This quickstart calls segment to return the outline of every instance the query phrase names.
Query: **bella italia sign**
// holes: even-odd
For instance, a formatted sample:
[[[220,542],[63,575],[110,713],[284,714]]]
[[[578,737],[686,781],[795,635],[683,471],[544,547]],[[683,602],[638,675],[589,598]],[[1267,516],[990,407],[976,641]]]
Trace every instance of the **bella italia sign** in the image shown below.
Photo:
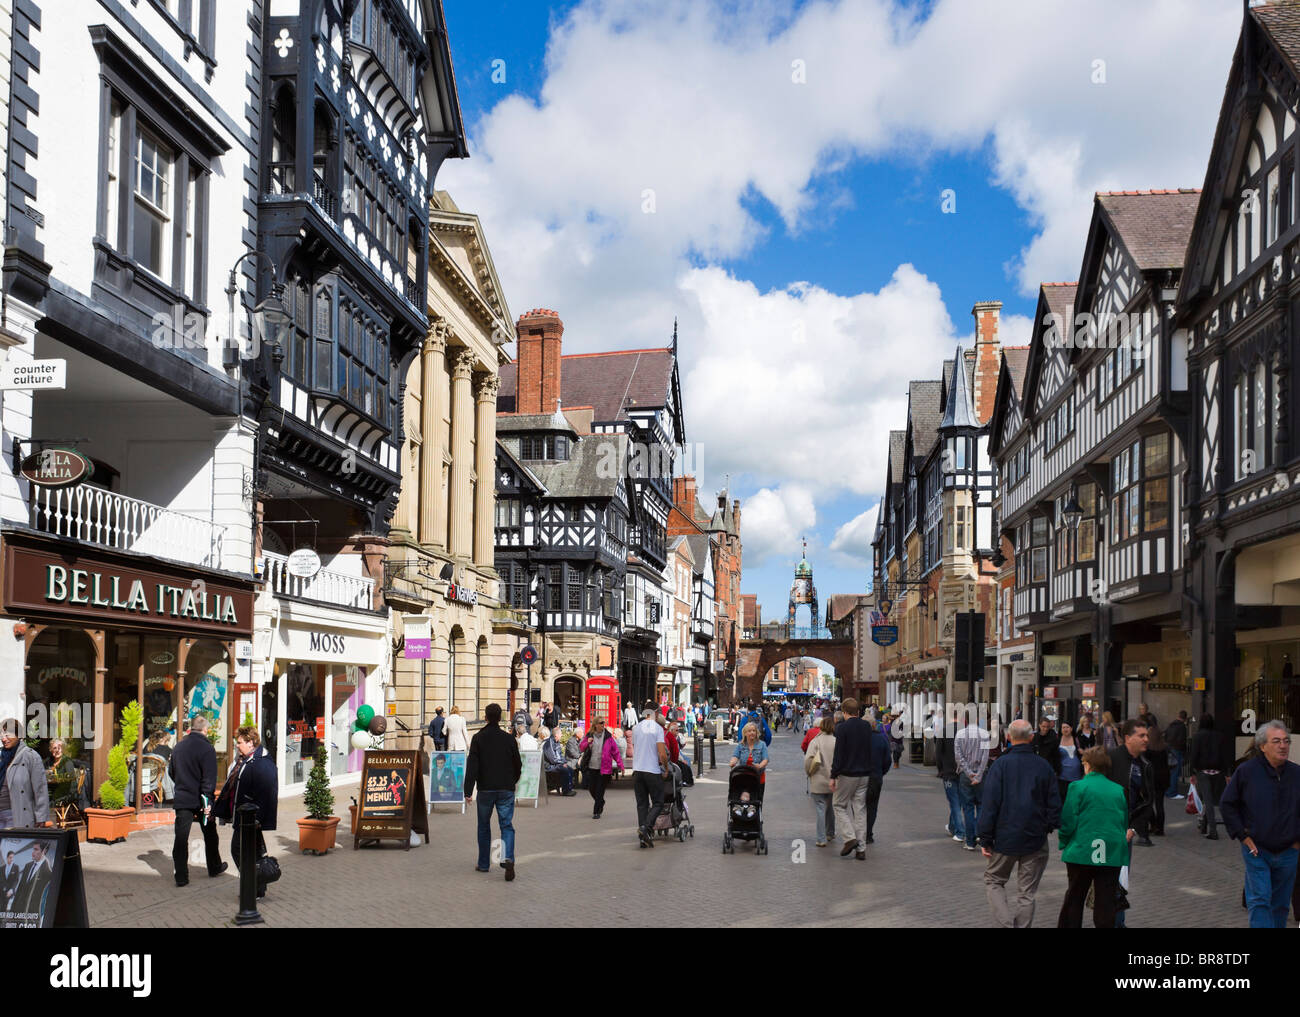
[[[199,631],[232,638],[251,629],[253,593],[250,586],[246,589],[186,573],[150,572],[94,557],[59,554],[6,542],[4,557],[4,607],[30,614],[42,613],[72,616],[103,625],[119,624],[163,628],[178,632]]]
[[[48,602],[81,605],[185,619],[196,619],[224,624],[238,625],[238,619],[232,598],[216,594],[210,595],[203,584],[181,587],[162,582],[151,584],[153,598],[146,594],[145,583],[140,579],[133,579],[127,588],[121,576],[51,564],[47,564],[45,598]]]

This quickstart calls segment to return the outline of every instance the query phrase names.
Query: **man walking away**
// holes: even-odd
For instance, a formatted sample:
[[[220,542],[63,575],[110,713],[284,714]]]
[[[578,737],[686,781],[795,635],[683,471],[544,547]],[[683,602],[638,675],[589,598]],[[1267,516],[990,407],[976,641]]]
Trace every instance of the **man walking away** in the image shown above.
[[[994,919],[1003,928],[1032,928],[1036,892],[1048,860],[1047,834],[1059,826],[1061,806],[1056,775],[1047,761],[1036,754],[1032,746],[1032,729],[1026,721],[1014,721],[1008,730],[1011,748],[990,766],[982,795],[978,829],[983,855],[989,859],[984,878]],[[1008,899],[1006,884],[1014,869],[1018,869],[1018,887],[1014,907]]]
[[[989,765],[989,734],[978,725],[977,720],[968,718],[968,723],[954,738],[954,751],[959,772],[958,792],[962,810],[962,827],[965,839],[963,846],[965,850],[975,852],[978,829],[977,822],[978,811],[981,806],[982,782]]]
[[[505,881],[512,881],[515,877],[514,853],[515,837],[513,822],[515,791],[522,769],[522,763],[515,737],[499,727],[502,711],[498,703],[488,703],[484,713],[485,724],[471,740],[466,766],[464,788],[466,802],[473,801],[476,784],[479,791],[477,806],[478,857],[476,871],[490,872],[491,816],[495,808],[503,843],[504,857],[501,863],[505,871]]]
[[[1232,766],[1232,759],[1228,741],[1224,734],[1216,730],[1214,719],[1210,714],[1204,714],[1200,719],[1197,733],[1192,739],[1190,751],[1190,763],[1195,775],[1197,792],[1204,809],[1199,825],[1200,833],[1213,841],[1218,839],[1215,811],[1223,794],[1226,780]]]
[[[943,785],[949,809],[946,830],[954,841],[961,842],[965,840],[959,784],[960,771],[957,764],[953,739],[940,727],[935,741],[937,774]]]
[[[668,757],[664,727],[656,720],[656,712],[652,706],[644,711],[642,720],[632,730],[629,737],[632,745],[632,756],[634,767],[634,783],[638,820],[638,837],[641,847],[653,848],[653,828],[663,807],[664,779],[668,777]]]
[[[447,747],[446,726],[446,720],[443,714],[443,707],[438,707],[435,711],[435,716],[429,726],[429,736],[433,740],[435,751],[445,751]]]
[[[1283,721],[1275,720],[1264,725],[1254,736],[1259,753],[1239,766],[1229,781],[1221,802],[1225,824],[1231,837],[1241,841],[1245,872],[1245,888],[1251,928],[1284,928],[1295,882],[1300,844],[1300,766],[1288,760],[1291,737]]]
[[[844,834],[846,841],[841,851],[842,857],[854,852],[858,860],[865,859],[864,846],[867,840],[867,820],[866,797],[873,766],[873,731],[870,724],[858,717],[859,707],[856,699],[848,698],[841,705],[846,718],[835,727],[835,746],[830,775],[830,788],[834,796],[835,826]]]
[[[216,778],[216,755],[214,746],[207,736],[208,718],[199,713],[192,720],[189,734],[173,750],[167,771],[175,786],[174,810],[175,814],[173,857],[176,886],[185,886],[189,883],[188,860],[188,842],[192,824],[197,819],[201,825],[209,876],[219,876],[229,865],[221,860],[217,825],[211,814]]]
[[[883,776],[889,772],[891,765],[891,744],[889,736],[882,723],[872,724],[872,772],[869,778],[865,801],[866,806],[867,820],[865,843],[870,844],[874,843],[873,831],[877,815],[880,797],[883,787]]]
[[[1180,792],[1180,786],[1188,738],[1187,711],[1180,711],[1176,719],[1170,723],[1164,734],[1168,752],[1171,775],[1170,785],[1165,794],[1169,799],[1180,799],[1184,797]]]

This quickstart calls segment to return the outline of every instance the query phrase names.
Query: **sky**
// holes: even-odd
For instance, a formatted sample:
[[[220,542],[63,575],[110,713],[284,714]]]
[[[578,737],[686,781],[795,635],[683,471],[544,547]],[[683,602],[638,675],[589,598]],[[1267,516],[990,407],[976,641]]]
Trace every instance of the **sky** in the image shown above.
[[[1027,343],[1039,282],[1076,279],[1096,190],[1200,187],[1243,12],[1237,0],[935,0],[901,3],[890,0],[446,0],[446,13],[471,158],[445,163],[436,185],[480,216],[511,312],[553,307],[565,322],[565,353],[667,345],[677,318],[687,442],[706,506],[723,486],[742,503],[743,591],[757,594],[765,619],[783,617],[803,538],[823,607],[832,594],[863,592],[869,580],[872,532],[885,474],[888,431],[905,427],[907,382],[939,376],[939,364],[973,336],[972,304],[1001,300],[1003,344]]]

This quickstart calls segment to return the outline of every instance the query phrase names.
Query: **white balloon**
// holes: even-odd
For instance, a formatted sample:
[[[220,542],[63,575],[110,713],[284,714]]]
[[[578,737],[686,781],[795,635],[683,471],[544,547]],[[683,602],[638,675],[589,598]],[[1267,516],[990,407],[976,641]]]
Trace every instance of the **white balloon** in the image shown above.
[[[370,748],[371,744],[371,737],[367,732],[361,731],[355,731],[352,736],[351,740],[351,744],[354,749],[363,750]]]

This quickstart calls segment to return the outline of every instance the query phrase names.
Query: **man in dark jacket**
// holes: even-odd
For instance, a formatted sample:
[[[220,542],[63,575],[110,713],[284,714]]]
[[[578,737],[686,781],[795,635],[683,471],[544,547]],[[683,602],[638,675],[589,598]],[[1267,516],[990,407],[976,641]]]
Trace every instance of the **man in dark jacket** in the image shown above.
[[[443,707],[438,707],[435,711],[435,716],[429,724],[428,733],[434,744],[435,751],[445,751],[447,747],[446,724],[446,719],[443,715]]]
[[[1172,721],[1164,733],[1169,759],[1171,774],[1171,780],[1165,796],[1171,799],[1178,799],[1184,797],[1180,792],[1180,785],[1188,738],[1187,711],[1180,711],[1176,719]]]
[[[959,770],[956,759],[953,739],[944,728],[940,727],[935,743],[937,776],[942,781],[949,808],[949,815],[946,829],[955,841],[962,842],[965,838],[959,789]]]
[[[846,718],[835,727],[835,744],[829,784],[834,800],[836,828],[844,832],[846,842],[841,851],[841,857],[855,852],[857,860],[865,859],[864,845],[867,841],[867,792],[873,768],[874,733],[871,725],[858,716],[859,708],[856,699],[845,699],[841,708]]]
[[[1060,737],[1054,728],[1050,719],[1044,717],[1039,720],[1039,729],[1033,738],[1032,745],[1034,752],[1046,761],[1051,766],[1058,779],[1060,774]]]
[[[522,769],[522,763],[515,737],[500,729],[501,707],[496,703],[489,703],[484,712],[485,724],[471,740],[466,766],[464,786],[466,801],[474,801],[475,785],[479,788],[477,807],[478,858],[475,870],[482,872],[490,871],[491,815],[496,810],[504,848],[503,866],[506,881],[512,881],[515,875],[514,860],[515,838],[513,824],[515,791]]]
[[[216,777],[216,750],[207,735],[208,719],[200,713],[192,720],[189,733],[174,749],[168,764],[168,773],[175,785],[174,811],[175,815],[173,857],[176,886],[186,886],[189,880],[188,861],[188,842],[193,821],[198,820],[201,825],[209,876],[218,876],[229,867],[221,860],[216,822],[211,813]]]
[[[1264,725],[1254,736],[1260,754],[1239,766],[1228,783],[1222,799],[1223,816],[1230,836],[1241,841],[1245,872],[1245,888],[1251,928],[1285,928],[1300,855],[1300,766],[1289,761],[1290,735],[1283,721],[1275,720]]]
[[[1216,729],[1214,719],[1211,714],[1204,714],[1200,719],[1197,732],[1191,743],[1189,761],[1195,775],[1197,793],[1204,811],[1198,824],[1200,833],[1209,839],[1218,840],[1215,807],[1219,805],[1228,775],[1232,769],[1233,761],[1227,737]]]
[[[870,844],[874,843],[873,831],[883,784],[883,776],[891,770],[892,750],[890,735],[883,722],[877,722],[872,725],[872,771],[868,779],[867,790],[865,799],[867,823],[865,843]]]
[[[1012,748],[992,763],[985,778],[978,824],[982,853],[989,860],[984,877],[991,909],[998,925],[1005,928],[1031,928],[1036,892],[1049,858],[1047,834],[1059,826],[1061,807],[1057,777],[1048,763],[1034,752],[1030,724],[1018,719],[1007,729]],[[1013,869],[1018,869],[1018,893],[1013,907],[1005,888]]]
[[[1111,768],[1108,778],[1125,788],[1129,810],[1129,827],[1135,831],[1137,844],[1148,847],[1153,846],[1148,834],[1155,796],[1154,774],[1150,762],[1144,757],[1149,742],[1147,724],[1139,719],[1130,719],[1121,725],[1120,734],[1123,744],[1110,750]]]

